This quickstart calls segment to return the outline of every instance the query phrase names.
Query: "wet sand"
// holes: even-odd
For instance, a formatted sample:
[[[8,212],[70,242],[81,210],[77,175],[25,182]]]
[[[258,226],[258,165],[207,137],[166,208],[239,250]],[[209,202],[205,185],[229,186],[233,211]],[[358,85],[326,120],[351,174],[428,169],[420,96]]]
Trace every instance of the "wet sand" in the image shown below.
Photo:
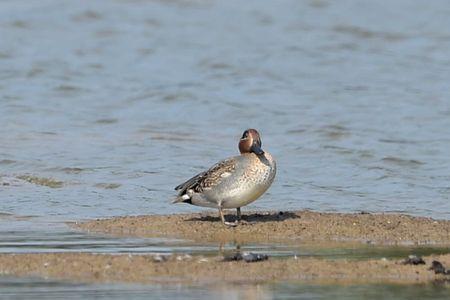
[[[450,245],[450,221],[396,214],[381,214],[355,213],[351,214],[335,213],[323,213],[308,211],[276,212],[248,212],[243,214],[243,224],[236,227],[227,227],[221,224],[217,215],[213,210],[206,213],[190,214],[131,216],[87,221],[71,224],[75,227],[87,231],[129,236],[148,237],[169,237],[200,241],[227,242],[283,242],[288,243],[292,241],[354,241],[374,244],[393,245]],[[227,217],[230,221],[234,220],[234,216],[230,213]]]
[[[359,261],[339,260],[325,260],[313,258],[302,258],[274,259],[270,258],[266,261],[249,263],[241,261],[226,262],[220,257],[182,256],[172,255],[165,260],[160,256],[148,255],[69,253],[54,253],[50,254],[0,254],[0,274],[12,276],[33,276],[82,282],[126,282],[149,283],[221,283],[225,282],[234,283],[269,282],[290,280],[323,283],[376,283],[380,282],[403,283],[423,283],[436,280],[445,281],[450,275],[436,274],[429,269],[432,260],[439,260],[446,266],[450,266],[450,255],[425,257],[426,265],[404,265],[401,260],[389,260],[383,259]]]
[[[12,276],[36,276],[48,278],[87,282],[160,282],[167,283],[266,282],[291,280],[296,281],[312,281],[320,283],[368,283],[379,282],[414,283],[438,280],[446,282],[450,279],[450,275],[436,274],[430,268],[433,260],[439,260],[446,268],[450,266],[450,254],[426,256],[424,265],[405,265],[400,259],[369,259],[365,260],[339,259],[324,259],[309,257],[288,257],[282,258],[270,257],[268,260],[248,263],[243,261],[224,261],[223,256],[177,255],[164,256],[158,255],[71,253],[0,254],[0,274]],[[397,214],[354,214],[322,213],[307,211],[293,212],[250,212],[243,215],[243,224],[232,228],[222,225],[217,216],[211,212],[198,214],[131,216],[72,223],[71,225],[81,230],[128,236],[180,238],[199,241],[232,242],[279,242],[284,243],[303,241],[334,243],[338,247],[339,241],[353,241],[394,245],[401,244],[414,245],[435,244],[450,245],[450,221],[436,220]],[[227,216],[231,221],[234,216]]]

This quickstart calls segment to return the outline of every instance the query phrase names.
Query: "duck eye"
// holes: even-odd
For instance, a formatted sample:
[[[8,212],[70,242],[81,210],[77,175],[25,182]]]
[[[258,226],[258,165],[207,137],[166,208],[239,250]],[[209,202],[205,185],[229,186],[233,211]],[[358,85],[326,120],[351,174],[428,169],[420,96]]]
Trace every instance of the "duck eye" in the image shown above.
[[[246,139],[248,136],[248,131],[245,131],[243,134],[242,138],[240,139]]]

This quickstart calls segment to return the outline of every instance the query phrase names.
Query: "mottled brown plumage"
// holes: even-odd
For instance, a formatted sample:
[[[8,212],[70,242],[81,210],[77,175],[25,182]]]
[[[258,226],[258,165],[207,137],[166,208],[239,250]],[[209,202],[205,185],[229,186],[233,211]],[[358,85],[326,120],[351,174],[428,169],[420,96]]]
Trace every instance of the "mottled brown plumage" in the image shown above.
[[[184,183],[181,184],[176,187],[175,190],[179,191],[178,196],[181,196],[187,192],[187,190],[192,190],[195,192],[202,192],[206,189],[210,188],[219,183],[224,178],[224,174],[233,172],[235,168],[235,162],[233,158],[221,161],[213,166],[208,170],[198,174]]]

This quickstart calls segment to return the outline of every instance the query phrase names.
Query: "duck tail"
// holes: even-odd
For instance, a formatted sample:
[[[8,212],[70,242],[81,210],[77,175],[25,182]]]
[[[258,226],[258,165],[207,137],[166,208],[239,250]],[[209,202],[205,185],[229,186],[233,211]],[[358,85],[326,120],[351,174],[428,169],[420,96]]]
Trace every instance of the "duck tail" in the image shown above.
[[[189,203],[191,199],[191,197],[189,195],[185,194],[178,196],[174,199],[172,200],[172,204],[184,202],[188,202]]]

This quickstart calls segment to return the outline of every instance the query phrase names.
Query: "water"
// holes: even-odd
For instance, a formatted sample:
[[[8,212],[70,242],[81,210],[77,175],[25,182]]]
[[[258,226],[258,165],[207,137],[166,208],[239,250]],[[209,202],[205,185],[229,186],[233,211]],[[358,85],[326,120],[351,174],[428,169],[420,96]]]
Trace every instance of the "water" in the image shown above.
[[[81,250],[93,249],[88,237],[72,233],[60,222],[109,216],[200,211],[194,207],[169,205],[173,187],[219,160],[237,153],[237,140],[245,128],[254,127],[261,131],[264,149],[277,157],[279,171],[275,183],[266,195],[251,205],[249,209],[303,209],[326,211],[389,211],[446,219],[450,217],[448,157],[450,114],[449,90],[450,64],[450,5],[445,1],[324,1],[160,1],[0,1],[0,213],[0,233],[4,241],[12,241],[20,231],[23,240],[35,241],[46,235],[43,248],[56,250],[70,242]],[[105,251],[175,251],[160,241],[116,240],[106,237],[97,244]],[[40,250],[21,242],[19,246],[2,247],[21,251]]]
[[[377,284],[369,285],[326,285],[296,284],[288,283],[263,285],[259,284],[251,285],[240,285],[238,290],[227,285],[188,286],[182,285],[102,285],[98,284],[94,285],[64,283],[47,280],[29,278],[21,279],[4,278],[0,277],[0,288],[5,299],[19,295],[36,299],[122,299],[126,298],[137,299],[186,299],[186,294],[195,299],[328,299],[378,299],[382,298],[391,299],[431,299],[435,300],[448,299],[448,287],[439,284],[415,285],[381,285]]]

